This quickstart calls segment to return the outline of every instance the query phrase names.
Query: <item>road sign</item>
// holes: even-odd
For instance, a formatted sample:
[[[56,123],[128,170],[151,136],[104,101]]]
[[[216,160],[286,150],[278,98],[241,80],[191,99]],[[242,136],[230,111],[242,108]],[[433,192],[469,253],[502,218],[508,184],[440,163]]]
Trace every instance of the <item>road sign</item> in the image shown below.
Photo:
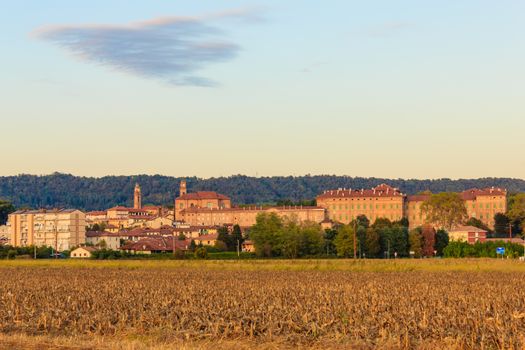
[[[503,247],[497,247],[496,249],[496,253],[500,255],[504,255],[505,251],[505,248]]]

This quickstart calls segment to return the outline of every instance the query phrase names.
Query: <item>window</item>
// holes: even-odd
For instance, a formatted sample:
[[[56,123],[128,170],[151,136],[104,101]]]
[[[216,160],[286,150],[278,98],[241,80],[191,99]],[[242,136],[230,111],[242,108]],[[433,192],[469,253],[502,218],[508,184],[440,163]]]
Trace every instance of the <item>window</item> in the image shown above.
[[[180,208],[183,209],[184,207],[184,203],[180,203]]]

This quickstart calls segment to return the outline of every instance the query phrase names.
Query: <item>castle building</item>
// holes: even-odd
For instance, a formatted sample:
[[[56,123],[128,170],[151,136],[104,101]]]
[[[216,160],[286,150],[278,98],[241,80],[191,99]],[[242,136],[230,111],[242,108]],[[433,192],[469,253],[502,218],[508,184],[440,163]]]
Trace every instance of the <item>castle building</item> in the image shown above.
[[[187,193],[186,185],[186,181],[182,180],[180,184],[180,195],[175,200],[174,214],[176,221],[184,221],[184,217],[181,212],[188,208],[224,209],[231,208],[231,201],[229,197],[212,191],[200,191],[193,193]]]
[[[384,184],[382,184],[374,188],[357,190],[347,189],[330,190],[325,192],[317,197],[317,205],[326,209],[328,218],[343,223],[348,223],[360,215],[364,215],[373,222],[379,218],[386,218],[392,221],[396,221],[404,218],[408,219],[411,228],[424,225],[427,220],[421,208],[424,202],[430,198],[431,194],[426,194],[407,196],[397,189]],[[477,218],[489,227],[494,227],[494,216],[498,213],[505,213],[507,209],[507,190],[492,187],[483,189],[471,189],[460,193],[461,198],[465,201],[468,217]]]
[[[364,215],[373,222],[379,218],[386,218],[392,221],[397,221],[404,217],[404,206],[406,195],[400,192],[397,188],[393,188],[385,184],[382,184],[374,188],[357,190],[340,188],[341,189],[333,190],[326,191],[317,197],[317,205],[327,210],[327,216],[331,220],[347,224],[359,216]]]
[[[320,223],[325,219],[325,211],[323,208],[310,206],[291,206],[271,207],[251,206],[249,207],[219,208],[208,208],[192,207],[185,209],[180,212],[180,216],[184,222],[193,226],[234,225],[238,225],[244,228],[248,228],[256,224],[256,219],[259,214],[264,213],[274,213],[282,218],[294,219],[300,222],[310,221]]]
[[[73,209],[59,209],[55,210],[20,210],[13,213],[9,214],[8,219],[10,242],[11,246],[27,246],[31,245],[42,246],[50,246],[59,251],[68,250],[72,247],[85,243],[85,215],[82,211]]]
[[[258,206],[236,207],[232,207],[230,198],[224,195],[215,192],[207,191],[188,193],[186,189],[186,182],[181,180],[180,187],[180,196],[175,199],[175,215],[176,221],[185,223],[194,226],[209,226],[238,225],[245,228],[253,226],[256,222],[257,215],[261,213],[269,213],[273,212],[282,217],[294,218],[299,221],[313,221],[319,223],[325,219],[325,209],[318,207],[295,206],[277,207],[262,207]]]

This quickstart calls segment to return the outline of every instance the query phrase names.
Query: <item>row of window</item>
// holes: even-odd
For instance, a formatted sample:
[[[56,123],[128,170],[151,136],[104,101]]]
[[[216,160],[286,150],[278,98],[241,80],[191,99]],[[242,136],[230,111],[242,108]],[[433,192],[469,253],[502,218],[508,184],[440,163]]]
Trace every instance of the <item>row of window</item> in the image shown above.
[[[333,206],[332,204],[332,209],[335,210],[339,209],[340,210],[344,210],[342,209],[348,210],[349,208],[353,210],[355,208],[359,210],[362,206],[363,211],[368,209],[373,210],[375,205],[371,204],[369,205],[365,204],[361,205],[362,204],[358,204],[354,206],[354,204],[350,205],[346,204],[345,205],[339,204],[338,206],[334,204]],[[374,209],[385,209],[387,208],[386,204],[381,204],[383,205],[376,204]],[[390,204],[389,207],[391,209],[399,209],[399,204]]]
[[[354,215],[332,214],[331,217],[332,220],[337,220],[341,221],[346,220],[344,221],[349,221],[349,219],[353,220],[357,217]],[[399,220],[402,218],[398,215],[392,214],[388,215],[379,215],[377,216],[371,215],[369,219],[373,221],[380,218],[386,218],[392,220]]]

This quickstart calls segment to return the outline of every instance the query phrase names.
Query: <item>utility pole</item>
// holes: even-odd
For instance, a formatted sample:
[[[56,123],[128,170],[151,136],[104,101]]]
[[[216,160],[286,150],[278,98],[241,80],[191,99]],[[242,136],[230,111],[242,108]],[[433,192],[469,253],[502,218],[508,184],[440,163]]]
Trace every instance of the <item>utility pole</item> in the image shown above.
[[[512,223],[509,223],[509,243],[511,243],[512,235]]]
[[[240,241],[238,238],[237,243],[237,250],[238,258],[240,258]]]

